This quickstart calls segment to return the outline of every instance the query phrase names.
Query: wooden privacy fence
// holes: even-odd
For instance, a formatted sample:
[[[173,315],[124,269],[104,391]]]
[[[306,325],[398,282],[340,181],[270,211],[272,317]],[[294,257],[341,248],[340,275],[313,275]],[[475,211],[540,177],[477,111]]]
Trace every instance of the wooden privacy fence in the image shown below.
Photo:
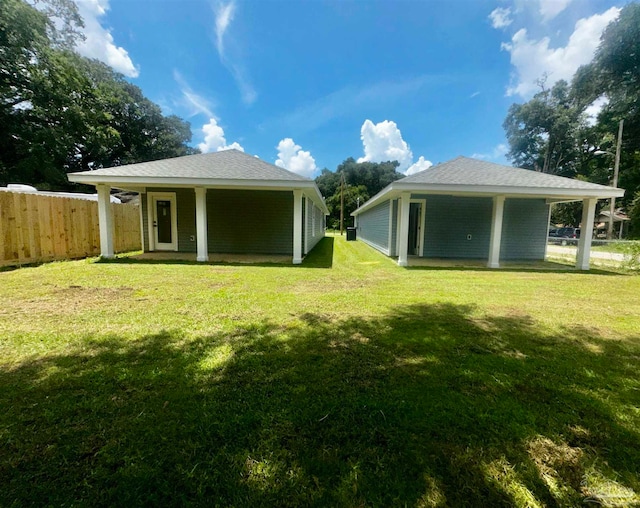
[[[98,216],[98,205],[96,201],[13,192],[0,192],[0,266],[17,265],[56,260],[79,258],[100,255],[100,240]],[[139,209],[137,205],[111,203],[114,221],[114,251],[121,252],[141,249],[141,238]]]

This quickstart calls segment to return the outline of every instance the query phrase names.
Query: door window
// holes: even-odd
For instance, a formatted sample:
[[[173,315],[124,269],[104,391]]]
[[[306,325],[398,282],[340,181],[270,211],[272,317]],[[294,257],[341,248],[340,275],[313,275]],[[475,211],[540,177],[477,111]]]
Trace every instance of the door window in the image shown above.
[[[157,200],[156,203],[157,243],[172,244],[172,225],[171,202],[170,200]]]

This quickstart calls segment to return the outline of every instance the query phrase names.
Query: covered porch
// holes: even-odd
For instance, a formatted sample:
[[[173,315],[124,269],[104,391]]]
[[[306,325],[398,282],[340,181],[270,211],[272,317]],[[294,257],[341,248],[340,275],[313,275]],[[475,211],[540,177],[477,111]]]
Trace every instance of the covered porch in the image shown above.
[[[208,263],[237,264],[292,264],[292,256],[282,255],[254,254],[228,254],[214,253],[210,252],[208,255]],[[128,258],[137,261],[160,262],[165,262],[169,263],[174,262],[198,262],[196,253],[172,252],[164,252],[156,251],[154,252],[145,252],[128,256]]]
[[[397,214],[397,223],[390,226],[397,228],[396,243],[398,266],[411,266],[409,262],[411,258],[413,266],[422,263],[422,259],[431,259],[429,258],[422,258],[424,246],[424,229],[430,227],[423,212],[418,218],[412,217],[411,203],[419,200],[410,192],[401,192],[398,197]],[[495,195],[490,198],[485,195],[480,195],[485,199],[491,199],[492,205],[490,224],[488,255],[486,261],[476,260],[476,263],[482,264],[490,268],[500,268],[514,263],[514,261],[501,259],[501,249],[503,240],[505,204],[508,195]],[[575,267],[581,270],[588,270],[590,265],[591,247],[597,198],[583,199],[582,228],[582,233],[578,243]],[[409,243],[416,243],[415,256],[410,256],[410,248]],[[551,199],[546,199],[550,215],[550,207],[555,201]],[[411,233],[415,227],[416,231]],[[429,200],[421,200],[425,202]]]
[[[158,187],[138,189],[142,196],[140,212],[144,256],[160,258],[164,256],[201,262],[234,260],[228,262],[285,262],[300,264],[303,258],[324,234],[324,215],[306,189],[245,189],[199,186],[190,188],[180,187]],[[106,203],[112,187],[101,183],[97,186],[100,221],[101,256],[108,259],[113,257],[113,220],[110,207],[103,205],[103,199]]]

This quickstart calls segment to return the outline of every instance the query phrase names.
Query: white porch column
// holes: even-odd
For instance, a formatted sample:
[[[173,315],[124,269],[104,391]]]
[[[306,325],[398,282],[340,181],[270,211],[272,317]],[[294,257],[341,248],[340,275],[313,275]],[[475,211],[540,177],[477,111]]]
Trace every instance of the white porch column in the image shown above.
[[[410,202],[411,193],[405,192],[400,195],[399,203],[400,225],[398,233],[399,237],[398,266],[408,266],[408,238],[409,224]]]
[[[501,239],[505,196],[493,196],[493,207],[490,240],[489,257],[487,266],[490,268],[500,268],[500,255]]]
[[[294,203],[293,208],[293,264],[302,264],[302,199],[303,193],[301,189],[293,190]]]
[[[207,215],[206,198],[207,188],[195,187],[196,203],[196,230],[197,252],[197,262],[208,262],[208,248],[207,225]]]
[[[110,199],[110,186],[106,185],[97,185],[99,225],[100,235],[101,257],[106,258],[114,258],[113,228],[113,218]]]
[[[595,211],[597,199],[584,199],[581,226],[580,237],[578,242],[578,246],[576,258],[576,268],[582,270],[590,270],[590,253],[593,230]]]

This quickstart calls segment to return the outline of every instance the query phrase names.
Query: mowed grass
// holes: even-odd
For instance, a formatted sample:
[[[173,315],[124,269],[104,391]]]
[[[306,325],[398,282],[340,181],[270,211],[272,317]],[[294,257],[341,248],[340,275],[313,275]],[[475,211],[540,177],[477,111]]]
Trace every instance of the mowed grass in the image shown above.
[[[168,263],[74,261],[0,272],[0,506],[579,506],[586,502],[608,506],[634,506],[640,502],[640,277],[609,272],[505,271],[466,269],[404,269],[364,244],[327,237],[300,267],[211,265]]]

